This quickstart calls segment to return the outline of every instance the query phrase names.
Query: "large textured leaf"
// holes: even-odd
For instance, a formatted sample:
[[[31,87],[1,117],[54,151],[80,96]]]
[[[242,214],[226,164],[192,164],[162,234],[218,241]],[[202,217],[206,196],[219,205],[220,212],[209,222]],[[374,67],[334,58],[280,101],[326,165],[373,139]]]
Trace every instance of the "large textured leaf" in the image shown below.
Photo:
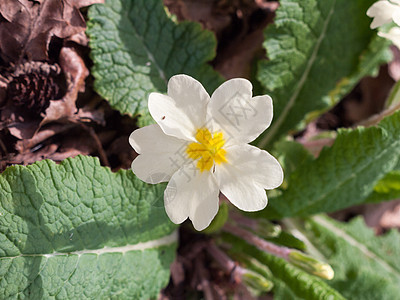
[[[335,221],[326,217],[316,216],[307,222],[307,231],[310,239],[328,260],[335,271],[335,276],[333,281],[329,282],[332,286],[340,291],[347,299],[384,300],[397,299],[400,292],[400,233],[393,231],[381,237],[376,237],[372,229],[367,228],[362,218],[357,218],[346,224]]]
[[[167,16],[161,0],[107,0],[104,5],[95,5],[90,8],[89,15],[88,31],[94,64],[92,72],[95,78],[95,88],[112,106],[120,111],[132,115],[147,113],[147,97],[149,93],[155,91],[164,92],[166,88],[166,82],[172,75],[180,73],[188,74],[201,81],[210,92],[220,84],[222,78],[205,63],[215,56],[216,41],[212,33],[202,29],[200,24],[189,22],[176,24]]]
[[[282,0],[276,14],[275,23],[266,30],[264,46],[270,61],[262,61],[259,65],[258,78],[274,100],[274,112],[275,120],[266,134],[260,141],[261,146],[265,146],[275,138],[295,128],[310,112],[324,110],[335,103],[357,83],[359,79],[368,74],[373,74],[379,65],[389,59],[388,42],[376,36],[376,32],[372,31],[369,27],[371,19],[366,16],[367,10],[376,0]]]
[[[269,217],[276,218],[295,216],[305,216],[321,212],[330,212],[363,202],[369,196],[378,180],[379,180],[396,166],[400,153],[400,112],[396,112],[379,123],[377,127],[351,129],[339,131],[336,141],[332,147],[323,149],[317,159],[309,163],[300,165],[290,176],[288,188],[279,197],[272,199],[265,212]]]
[[[167,284],[169,277],[169,265],[173,259],[176,246],[176,237],[173,232],[175,227],[168,219],[163,208],[153,205],[154,201],[162,197],[162,186],[148,186],[136,178],[130,170],[113,173],[107,168],[101,166],[96,158],[79,156],[65,161],[58,165],[51,161],[41,161],[27,167],[19,166],[9,167],[0,177],[0,299],[144,299],[155,298],[161,288]]]

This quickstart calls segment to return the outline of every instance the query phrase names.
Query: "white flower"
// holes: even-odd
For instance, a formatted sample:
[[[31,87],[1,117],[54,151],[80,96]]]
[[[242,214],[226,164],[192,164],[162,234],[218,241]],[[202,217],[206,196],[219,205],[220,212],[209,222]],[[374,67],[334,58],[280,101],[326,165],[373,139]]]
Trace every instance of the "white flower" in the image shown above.
[[[400,25],[400,0],[380,0],[375,3],[368,9],[367,14],[370,17],[374,17],[373,21],[370,26],[373,30],[374,29],[383,25],[389,23],[393,20],[397,25]]]
[[[260,135],[271,123],[273,112],[271,99],[268,95],[252,97],[252,85],[248,80],[239,78],[229,80],[216,89],[211,98],[199,82],[187,75],[175,75],[168,82],[168,96],[157,93],[150,93],[148,107],[151,115],[157,123],[134,131],[129,138],[130,143],[139,155],[132,163],[132,170],[140,179],[148,183],[169,182],[164,194],[164,203],[167,214],[172,221],[177,224],[181,223],[189,217],[197,231],[207,227],[218,212],[220,191],[238,208],[247,211],[256,211],[265,208],[267,204],[266,189],[277,188],[283,181],[283,171],[278,161],[267,152],[247,144]]]
[[[385,38],[390,40],[396,47],[400,49],[400,28],[398,27],[393,27],[386,33],[382,32],[378,32],[378,35]]]

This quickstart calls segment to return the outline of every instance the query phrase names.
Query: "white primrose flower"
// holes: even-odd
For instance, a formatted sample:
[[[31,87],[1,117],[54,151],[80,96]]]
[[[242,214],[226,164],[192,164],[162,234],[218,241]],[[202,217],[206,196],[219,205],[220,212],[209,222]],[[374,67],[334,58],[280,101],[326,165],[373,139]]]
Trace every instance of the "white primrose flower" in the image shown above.
[[[239,78],[227,81],[217,88],[211,97],[198,81],[187,75],[176,75],[169,80],[167,95],[151,93],[148,100],[148,107],[151,115],[157,123],[136,130],[130,135],[129,142],[139,155],[132,163],[132,170],[140,179],[148,183],[169,182],[164,193],[164,203],[167,214],[173,223],[180,224],[189,217],[196,230],[203,230],[209,225],[219,210],[219,192],[225,195],[227,199],[241,210],[256,211],[265,208],[267,204],[267,197],[265,189],[272,189],[281,185],[283,178],[283,171],[277,160],[267,152],[248,144],[257,138],[271,123],[273,112],[271,98],[267,95],[252,97],[252,85],[248,80]]]
[[[389,23],[393,20],[397,25],[400,25],[400,0],[381,0],[374,3],[367,11],[367,16],[374,18],[370,26],[373,30],[374,29],[383,25]]]
[[[382,32],[378,32],[378,35],[385,38],[390,40],[396,47],[400,49],[400,28],[398,27],[393,27],[386,33]]]

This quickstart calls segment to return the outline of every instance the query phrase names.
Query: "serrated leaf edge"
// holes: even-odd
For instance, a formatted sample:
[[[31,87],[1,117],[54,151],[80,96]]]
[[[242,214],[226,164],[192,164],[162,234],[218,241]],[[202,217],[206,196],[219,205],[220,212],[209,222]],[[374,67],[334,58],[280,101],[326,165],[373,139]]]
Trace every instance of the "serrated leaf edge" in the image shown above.
[[[368,161],[364,166],[362,163],[360,168],[355,167],[355,171],[352,172],[351,175],[342,180],[337,180],[335,186],[322,194],[312,202],[312,204],[297,211],[291,215],[305,216],[304,212],[310,209],[310,207],[314,206],[324,201],[330,193],[332,193],[340,188],[359,174],[368,169],[371,164],[375,161],[386,155],[388,152],[392,151],[395,147],[400,141],[394,139],[393,142],[394,147],[392,148],[386,148],[377,155],[374,160]],[[371,128],[376,128],[374,127],[370,127],[366,128],[361,126],[355,129],[339,129],[339,134],[342,133],[342,135],[337,138],[335,142],[336,143],[339,138],[348,138],[343,133],[351,134],[357,130],[367,130]],[[377,128],[382,130],[382,136],[387,135],[387,128],[378,125]],[[331,148],[324,148],[327,149],[331,149],[336,145],[334,144]],[[364,200],[369,196],[367,196],[362,200]],[[382,178],[378,178],[377,181],[381,179]],[[361,203],[362,201],[359,202],[355,204]],[[284,198],[284,195],[280,196]]]

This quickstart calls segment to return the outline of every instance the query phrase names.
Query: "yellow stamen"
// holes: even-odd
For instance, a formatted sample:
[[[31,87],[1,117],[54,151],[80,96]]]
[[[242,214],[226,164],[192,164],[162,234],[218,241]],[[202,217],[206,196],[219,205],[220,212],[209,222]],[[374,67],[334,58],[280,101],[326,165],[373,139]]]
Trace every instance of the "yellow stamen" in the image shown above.
[[[209,130],[205,128],[201,128],[196,133],[195,137],[198,143],[194,142],[189,144],[186,150],[186,152],[191,159],[195,160],[199,159],[197,166],[200,170],[202,172],[206,170],[210,171],[215,161],[215,163],[219,164],[227,162],[225,155],[226,155],[226,150],[222,149],[225,143],[222,132],[217,132],[212,135]]]

